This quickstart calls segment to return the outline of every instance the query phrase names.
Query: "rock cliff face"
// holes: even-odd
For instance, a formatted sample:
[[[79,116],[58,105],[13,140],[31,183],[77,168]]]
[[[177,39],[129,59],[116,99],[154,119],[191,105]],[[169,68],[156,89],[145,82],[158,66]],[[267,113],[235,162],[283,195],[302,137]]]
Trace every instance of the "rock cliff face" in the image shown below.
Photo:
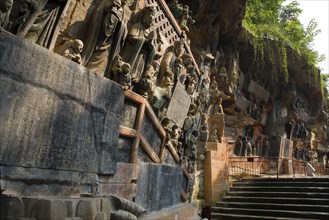
[[[0,31],[0,126],[1,135],[0,140],[0,187],[7,205],[11,207],[26,205],[20,196],[82,196],[97,197],[111,194],[133,201],[149,211],[153,211],[172,206],[188,200],[204,199],[209,202],[213,202],[228,189],[229,168],[228,161],[230,157],[280,157],[291,159],[292,148],[301,149],[315,148],[316,138],[311,139],[311,129],[316,128],[319,134],[327,132],[320,128],[325,120],[325,114],[321,114],[322,100],[319,72],[308,68],[303,59],[287,47],[289,80],[285,84],[282,75],[273,75],[273,69],[280,69],[280,59],[271,59],[279,54],[275,42],[267,38],[262,66],[255,63],[253,38],[242,26],[247,0],[217,1],[195,0],[189,1],[139,0],[135,1],[75,0],[69,1],[40,1],[35,4],[31,1],[16,1],[6,13],[11,15],[1,27],[9,32]],[[67,209],[66,218],[80,217],[68,213],[83,210],[78,204],[91,209],[91,219],[102,219],[116,214],[133,218],[137,216],[130,208],[135,205],[118,198],[126,209],[109,204],[107,199],[48,200],[41,202],[41,207],[63,207]],[[21,218],[33,218],[41,213],[36,212],[35,216],[15,215]]]

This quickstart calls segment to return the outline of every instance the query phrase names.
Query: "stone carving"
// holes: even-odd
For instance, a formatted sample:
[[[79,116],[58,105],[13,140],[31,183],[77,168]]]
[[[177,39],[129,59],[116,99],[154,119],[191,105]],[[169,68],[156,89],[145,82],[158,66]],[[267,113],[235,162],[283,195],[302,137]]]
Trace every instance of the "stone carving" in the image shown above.
[[[204,141],[207,142],[209,138],[209,128],[207,123],[206,123],[201,126],[200,136],[199,134],[199,139],[200,141]]]
[[[78,39],[72,40],[73,39],[69,39],[63,44],[59,46],[55,49],[55,52],[79,64],[83,63],[82,62],[81,57],[81,53],[83,49],[83,45],[84,45],[82,41]]]
[[[268,158],[270,149],[270,144],[267,136],[266,135],[263,141],[263,148],[262,155],[263,157]]]
[[[182,59],[181,59],[184,52],[184,42],[181,40],[177,41],[175,41],[173,46],[169,47],[166,51],[161,62],[160,71],[160,75],[158,80],[161,82],[163,80],[170,80],[170,83],[173,84],[175,79],[176,80],[180,77],[176,74],[181,74],[182,69]]]
[[[158,60],[153,60],[149,65],[146,70],[143,77],[140,79],[136,87],[134,88],[136,93],[140,94],[142,96],[147,99],[151,96],[152,96],[153,89],[156,85],[157,78],[159,71],[160,64]]]
[[[221,137],[223,136],[224,132],[224,124],[225,126],[224,119],[224,114],[222,106],[222,99],[220,98],[216,99],[218,100],[212,101],[214,102],[210,105],[207,116],[208,116],[209,131],[210,135],[209,140],[210,142],[214,142],[218,141],[221,142]]]
[[[13,4],[13,0],[2,0],[0,3],[0,28],[7,29],[8,29],[9,23],[9,18]]]
[[[16,33],[21,36],[35,43],[47,48],[53,49],[57,35],[56,31],[58,26],[58,21],[61,15],[63,6],[67,2],[52,1],[40,0],[42,1],[27,0],[23,0],[20,6],[20,11],[17,20],[15,20],[15,24],[11,27],[13,33]]]
[[[38,2],[34,0],[24,0],[19,2],[19,9],[14,12],[11,16],[13,20],[14,21],[10,22],[10,27],[7,28],[11,33],[20,35],[24,37],[26,33],[23,35],[22,34],[22,29],[27,27],[27,23],[30,21],[32,25],[32,17],[33,13],[36,13],[35,17],[37,17],[37,13],[40,13],[40,10],[37,9],[42,5],[43,5],[43,2]]]
[[[243,148],[243,137],[240,135],[239,135],[236,140],[235,142],[235,146],[234,153],[236,156],[242,156]]]
[[[200,70],[202,74],[201,77],[199,84],[200,92],[206,92],[209,90],[210,82],[210,68],[211,64],[214,59],[214,57],[209,53],[208,53],[201,57],[202,62],[201,60]]]
[[[185,53],[185,54],[182,55],[182,57],[185,69],[185,73],[182,77],[178,79],[182,84],[185,84],[186,90],[189,95],[192,95],[194,92],[196,88],[198,81],[198,77],[195,71],[195,67],[194,67],[192,58],[190,54]]]
[[[104,75],[107,69],[108,61],[111,57],[115,57],[117,54],[110,53],[112,48],[116,48],[116,44],[120,44],[121,42],[119,38],[122,36],[125,29],[122,22],[123,16],[123,10],[121,4],[121,0],[115,0],[111,1],[107,0],[102,0],[98,5],[93,12],[92,17],[90,21],[88,30],[89,34],[85,42],[85,47],[83,51],[82,58],[82,64],[95,73],[99,75]]]
[[[255,145],[256,149],[256,154],[254,155],[258,156],[262,156],[263,150],[263,141],[262,136],[259,136],[256,141]]]
[[[187,33],[189,32],[188,24],[194,24],[195,21],[192,18],[190,14],[189,6],[187,5],[185,5],[179,4],[177,0],[172,0],[168,5],[171,11],[178,23],[181,29]]]
[[[252,145],[251,138],[247,137],[243,137],[244,152],[244,156],[252,156]]]
[[[144,209],[144,208],[137,204],[126,199],[116,196],[112,195],[107,197],[110,201],[111,207],[111,219],[126,220],[137,220],[137,218],[148,212]]]
[[[151,51],[155,50],[152,44],[153,40],[155,36],[154,32],[151,29],[153,22],[155,14],[155,8],[151,6],[147,6],[132,15],[131,21],[132,23],[128,31],[128,34],[124,44],[124,46],[120,54],[121,54],[123,61],[129,63],[132,69],[132,80],[137,83],[140,78],[149,55],[152,53],[146,49],[145,50],[142,48],[150,48]]]
[[[131,75],[131,68],[129,63],[123,62],[121,57],[122,56],[118,55],[114,58],[112,69],[111,67],[111,73],[113,77],[113,80],[118,83],[121,84],[124,89],[130,89],[131,87],[132,82]]]

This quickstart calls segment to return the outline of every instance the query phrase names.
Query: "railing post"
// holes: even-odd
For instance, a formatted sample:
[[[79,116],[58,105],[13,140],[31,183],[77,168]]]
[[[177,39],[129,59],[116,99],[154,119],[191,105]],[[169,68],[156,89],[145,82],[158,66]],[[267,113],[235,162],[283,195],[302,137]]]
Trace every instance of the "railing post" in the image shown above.
[[[295,169],[294,160],[292,158],[292,168],[293,174],[293,178],[295,178]]]
[[[279,163],[278,162],[279,158],[277,158],[276,161],[277,174],[277,178],[279,178]]]

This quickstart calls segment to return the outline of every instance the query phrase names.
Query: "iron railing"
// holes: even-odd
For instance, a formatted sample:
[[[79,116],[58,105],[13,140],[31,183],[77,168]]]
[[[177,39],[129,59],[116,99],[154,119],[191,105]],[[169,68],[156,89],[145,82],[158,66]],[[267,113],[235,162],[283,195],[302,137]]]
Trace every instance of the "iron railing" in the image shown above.
[[[229,170],[230,176],[249,175],[258,176],[267,175],[280,177],[278,176],[283,175],[293,175],[294,177],[297,175],[307,175],[307,161],[298,160],[283,158],[273,158],[251,157],[230,157],[229,160]],[[324,166],[318,163],[310,163],[315,170],[314,173],[316,175],[324,175],[325,171]]]

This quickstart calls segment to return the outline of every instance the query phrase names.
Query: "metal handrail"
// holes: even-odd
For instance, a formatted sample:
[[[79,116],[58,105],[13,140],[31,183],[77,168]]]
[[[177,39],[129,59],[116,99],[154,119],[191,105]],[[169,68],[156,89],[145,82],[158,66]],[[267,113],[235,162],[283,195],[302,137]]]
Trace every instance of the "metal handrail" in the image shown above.
[[[298,174],[307,175],[307,171],[306,166],[307,162],[305,161],[286,158],[272,157],[267,158],[259,157],[231,157],[229,160],[229,172],[231,176],[238,175],[260,175],[258,176],[267,175],[276,175],[277,179],[281,175],[293,175],[294,178]],[[310,163],[315,169],[315,174],[320,175],[324,175],[324,167],[317,163]]]

